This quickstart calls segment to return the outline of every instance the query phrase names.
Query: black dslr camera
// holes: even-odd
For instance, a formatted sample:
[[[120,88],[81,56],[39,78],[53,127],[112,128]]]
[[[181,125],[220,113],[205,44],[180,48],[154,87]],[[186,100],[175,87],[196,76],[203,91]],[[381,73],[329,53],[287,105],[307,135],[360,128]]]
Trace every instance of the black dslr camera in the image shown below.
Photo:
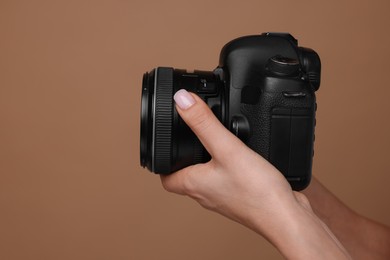
[[[289,34],[279,33],[265,33],[261,35],[241,37],[226,44],[221,51],[218,67],[213,71],[196,71],[192,72],[166,67],[159,67],[144,75],[142,91],[140,157],[142,166],[157,174],[168,174],[190,165],[207,161],[211,158],[197,138],[177,114],[172,97],[176,91],[183,88],[200,96],[208,105],[221,122],[247,145],[266,159],[282,172],[294,190],[303,190],[311,180],[316,106],[315,91],[319,89],[321,64],[320,59],[316,52],[307,48],[299,47],[296,39]]]

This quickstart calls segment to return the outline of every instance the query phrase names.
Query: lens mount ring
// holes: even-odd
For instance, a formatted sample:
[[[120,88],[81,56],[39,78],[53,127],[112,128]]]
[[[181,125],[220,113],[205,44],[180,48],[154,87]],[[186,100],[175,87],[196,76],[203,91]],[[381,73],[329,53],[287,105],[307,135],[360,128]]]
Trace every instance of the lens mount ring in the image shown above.
[[[153,146],[152,150],[153,154],[152,171],[156,173],[171,173],[172,149],[172,134],[173,112],[173,72],[174,72],[173,68],[157,67],[155,74],[155,81],[154,88],[155,86],[154,99],[154,113],[155,117],[153,135]]]

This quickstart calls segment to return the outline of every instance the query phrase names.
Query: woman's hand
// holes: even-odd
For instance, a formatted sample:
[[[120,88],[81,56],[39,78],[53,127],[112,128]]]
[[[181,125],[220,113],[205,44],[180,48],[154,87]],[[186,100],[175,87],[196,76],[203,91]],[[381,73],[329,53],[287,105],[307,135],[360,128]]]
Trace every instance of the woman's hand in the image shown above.
[[[177,108],[180,115],[191,128],[211,155],[213,159],[207,163],[190,166],[174,174],[162,177],[164,187],[169,191],[184,195],[188,195],[196,200],[207,209],[211,209],[238,221],[246,217],[248,210],[252,211],[257,210],[264,212],[280,209],[280,205],[271,204],[270,201],[277,202],[295,203],[293,193],[287,181],[271,164],[250,149],[223,126],[199,97],[180,91],[176,95]],[[188,95],[183,108],[180,108],[180,98],[183,93]]]
[[[207,106],[199,97],[184,90],[179,90],[175,95],[176,107],[181,117],[197,136],[212,157],[210,162],[190,166],[168,176],[161,176],[163,186],[168,191],[183,195],[187,195],[199,202],[204,207],[219,213],[246,226],[265,237],[279,249],[286,257],[293,258],[311,257],[317,253],[316,258],[333,259],[347,257],[347,253],[328,229],[314,214],[306,197],[301,193],[293,192],[289,184],[281,173],[267,161],[249,148],[222,125]]]

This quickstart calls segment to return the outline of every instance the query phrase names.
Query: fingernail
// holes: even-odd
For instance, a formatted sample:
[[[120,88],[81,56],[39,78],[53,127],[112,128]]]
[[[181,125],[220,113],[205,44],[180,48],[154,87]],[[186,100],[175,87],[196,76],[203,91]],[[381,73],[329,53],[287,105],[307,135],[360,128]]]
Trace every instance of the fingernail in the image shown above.
[[[181,109],[185,110],[191,107],[196,102],[192,95],[184,89],[181,89],[175,93],[174,97],[173,97],[176,103],[179,107]]]

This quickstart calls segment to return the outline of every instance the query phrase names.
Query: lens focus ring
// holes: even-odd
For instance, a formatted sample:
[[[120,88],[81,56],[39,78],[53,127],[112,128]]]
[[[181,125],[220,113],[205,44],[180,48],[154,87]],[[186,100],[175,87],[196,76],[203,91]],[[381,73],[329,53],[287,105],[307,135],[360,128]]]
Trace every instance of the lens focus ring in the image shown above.
[[[153,171],[157,173],[170,173],[172,153],[172,127],[173,103],[172,99],[173,93],[173,68],[160,68],[162,67],[156,69],[155,96],[155,108],[154,113],[155,117],[154,140],[154,162]]]

